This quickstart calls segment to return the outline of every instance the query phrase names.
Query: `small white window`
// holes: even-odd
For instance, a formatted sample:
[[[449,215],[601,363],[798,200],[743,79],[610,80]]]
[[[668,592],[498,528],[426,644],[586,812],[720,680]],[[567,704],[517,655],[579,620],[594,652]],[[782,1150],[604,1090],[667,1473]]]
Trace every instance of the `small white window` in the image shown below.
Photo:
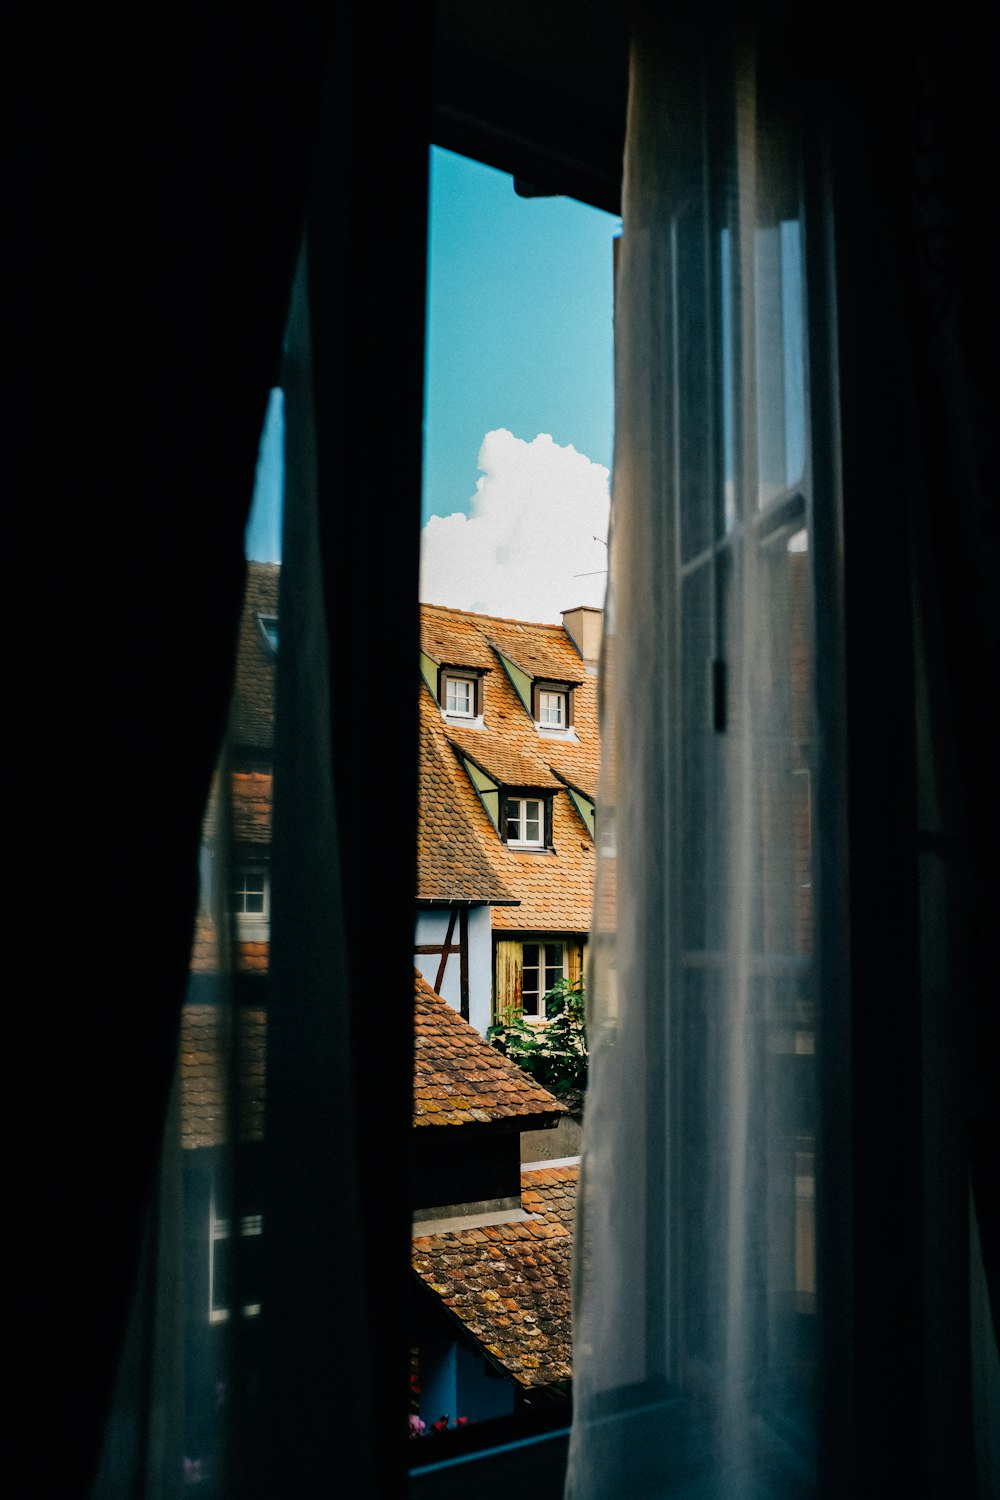
[[[545,727],[554,728],[564,728],[567,722],[566,703],[566,692],[551,690],[540,690],[538,696],[538,705],[539,723]]]
[[[269,884],[267,872],[264,867],[248,867],[238,867],[234,872],[232,891],[232,910],[235,915],[242,917],[254,917],[266,919],[269,914]]]
[[[506,808],[507,844],[528,847],[541,847],[544,842],[544,801],[538,798],[508,798]]]
[[[525,1019],[545,1020],[544,997],[565,974],[565,945],[561,942],[536,942],[522,944],[522,1013]]]
[[[444,682],[444,707],[446,714],[466,718],[474,718],[476,710],[475,700],[476,696],[474,679],[447,675]]]
[[[231,1262],[232,1253],[230,1221],[226,1218],[216,1217],[214,1202],[210,1205],[208,1286],[209,1321],[214,1324],[228,1321],[230,1317],[232,1267]],[[250,1297],[260,1283],[259,1246],[262,1233],[262,1215],[245,1215],[239,1220],[244,1291],[250,1289]],[[258,1300],[246,1300],[241,1309],[244,1318],[258,1317],[262,1307]]]

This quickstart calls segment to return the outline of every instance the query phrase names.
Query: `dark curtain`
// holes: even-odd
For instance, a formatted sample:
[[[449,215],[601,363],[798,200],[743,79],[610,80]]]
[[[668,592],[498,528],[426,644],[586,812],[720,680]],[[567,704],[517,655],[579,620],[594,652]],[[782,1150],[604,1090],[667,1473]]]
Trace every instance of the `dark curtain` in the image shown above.
[[[858,1464],[873,1492],[902,1483],[914,1493],[973,1488],[969,1350],[989,1331],[970,1326],[969,1188],[996,1328],[998,1301],[998,977],[996,943],[1000,817],[996,772],[1000,662],[1000,497],[997,493],[996,355],[998,295],[991,187],[1000,139],[991,100],[995,53],[986,14],[969,5],[885,5],[840,11],[823,67],[837,277],[838,405],[844,502],[843,570],[852,859],[847,919],[854,951],[851,1054],[852,1226]],[[892,1430],[909,1435],[900,1445],[885,1441]]]
[[[13,1401],[5,1415],[18,1494],[84,1496],[98,1458],[152,1188],[173,1068],[195,907],[200,820],[226,717],[244,572],[243,537],[268,390],[278,382],[290,293],[322,134],[324,240],[364,238],[365,223],[350,219],[351,188],[372,167],[381,192],[392,194],[384,140],[366,139],[398,64],[402,7],[380,7],[381,34],[352,32],[351,10],[303,0],[247,8],[185,2],[130,12],[22,16],[6,37],[15,127],[6,134],[6,201],[14,231],[5,237],[4,460],[13,620],[24,633],[15,653],[6,740],[13,816],[11,881],[19,997],[10,1012],[9,1157]],[[361,451],[353,451],[323,494],[332,511],[361,505]],[[336,588],[342,554],[335,520],[323,536],[325,586]],[[419,385],[397,404],[414,411],[406,447],[419,452]],[[351,117],[358,127],[339,161],[328,137]],[[402,98],[398,119],[423,154],[427,144]],[[375,345],[388,330],[376,304],[365,331]],[[418,525],[412,465],[401,485]],[[415,277],[422,277],[423,218],[417,218]],[[344,281],[326,290],[326,308],[347,290]],[[406,1099],[406,1073],[389,1086]],[[389,246],[374,262],[385,277]]]

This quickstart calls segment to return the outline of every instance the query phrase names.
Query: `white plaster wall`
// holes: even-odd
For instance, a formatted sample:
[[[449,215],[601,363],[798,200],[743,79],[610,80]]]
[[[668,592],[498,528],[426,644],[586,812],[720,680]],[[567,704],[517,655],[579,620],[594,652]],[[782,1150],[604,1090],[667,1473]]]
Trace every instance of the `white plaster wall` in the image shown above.
[[[468,913],[470,1022],[483,1037],[491,1022],[492,962],[492,938],[489,906],[471,908]],[[448,910],[418,911],[415,934],[415,945],[443,943],[447,933],[449,914]],[[460,956],[456,953],[449,956],[441,991],[443,999],[460,1011]],[[415,953],[414,964],[429,984],[434,986],[441,955]],[[457,946],[459,939],[459,922],[456,921],[452,942]]]

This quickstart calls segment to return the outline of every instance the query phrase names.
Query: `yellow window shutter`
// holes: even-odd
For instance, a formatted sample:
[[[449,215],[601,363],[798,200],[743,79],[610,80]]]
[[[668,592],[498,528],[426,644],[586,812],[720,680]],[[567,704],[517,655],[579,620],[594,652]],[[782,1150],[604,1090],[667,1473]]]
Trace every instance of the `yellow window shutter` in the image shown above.
[[[520,940],[499,940],[496,945],[495,966],[494,1020],[499,1021],[505,1012],[511,1009],[520,1010],[522,1001],[522,946]]]

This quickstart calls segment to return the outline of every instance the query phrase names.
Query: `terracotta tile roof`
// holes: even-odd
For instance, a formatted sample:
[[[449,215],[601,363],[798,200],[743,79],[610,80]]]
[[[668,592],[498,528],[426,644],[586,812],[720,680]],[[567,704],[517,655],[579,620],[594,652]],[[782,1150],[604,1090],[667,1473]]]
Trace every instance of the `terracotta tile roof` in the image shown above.
[[[518,1129],[534,1128],[566,1113],[565,1107],[487,1042],[415,971],[415,1038],[413,1123],[415,1127],[485,1124],[507,1121]]]
[[[222,967],[219,951],[218,933],[215,924],[207,914],[200,912],[197,920],[189,969],[194,974],[218,973]],[[269,967],[269,941],[257,939],[250,941],[237,938],[234,942],[232,972],[267,974]]]
[[[570,799],[566,784],[595,799],[600,760],[596,677],[587,672],[571,640],[561,626],[536,625],[421,604],[423,636],[463,642],[465,655],[452,665],[477,665],[490,653],[497,668],[485,679],[482,730],[446,721],[422,681],[420,689],[421,735],[421,820],[426,807],[448,803],[447,816],[453,831],[449,842],[443,812],[432,862],[422,848],[418,890],[445,888],[449,882],[483,882],[483,862],[519,906],[492,908],[494,930],[584,932],[591,926],[595,856],[593,840]],[[553,789],[553,854],[510,849],[502,841],[452,747],[458,746],[503,784]],[[574,739],[540,734],[493,651],[492,641],[520,664],[558,681],[574,681]],[[447,800],[439,784],[443,774],[451,781]]]
[[[273,791],[273,775],[269,772],[234,772],[231,776],[231,801],[229,813],[232,823],[232,836],[236,843],[269,846],[271,839]],[[210,841],[218,830],[218,773],[215,773],[203,823],[203,841]]]
[[[231,1008],[225,1005],[187,1004],[182,1009],[180,1050],[181,1140],[185,1150],[226,1144],[230,1130],[228,1082],[233,1071],[239,1082],[237,1102],[237,1129],[240,1142],[262,1141],[264,1119],[266,1014],[263,1008]],[[231,1034],[235,1018],[236,1031],[235,1046]]]
[[[440,718],[427,693],[422,694],[431,704],[431,717],[421,716],[420,738],[419,813],[417,825],[417,900],[512,900],[499,872],[491,865],[477,835],[469,823],[466,791],[472,793],[466,776],[456,764],[454,754],[434,729],[434,719]],[[456,785],[456,771],[465,785]],[[472,799],[479,806],[474,793]]]
[[[277,617],[280,565],[251,562],[248,566],[246,590],[239,632],[235,682],[230,714],[230,734],[235,748],[269,753],[273,744],[275,659],[266,642],[259,623],[259,615]]]
[[[475,670],[491,670],[498,666],[495,656],[476,627],[466,627],[464,615],[457,611],[438,610],[432,607],[421,607],[421,649],[440,665],[469,668]]]
[[[537,1219],[413,1239],[412,1268],[488,1355],[523,1387],[545,1386],[572,1377],[570,1261],[578,1169],[574,1165],[522,1173],[522,1205]]]
[[[497,737],[488,735],[481,731],[448,726],[448,742],[472,759],[492,778],[503,785],[512,787],[551,788],[560,784],[546,764],[543,757],[512,746]]]
[[[518,907],[495,907],[491,913],[493,929],[499,931],[587,932],[591,926],[596,855],[594,843],[566,793],[562,792],[553,799],[553,854],[500,847],[504,880],[521,901]]]
[[[578,683],[585,679],[586,670],[577,650],[561,626],[501,620],[492,620],[487,637],[491,646],[514,665],[531,677],[559,682]]]

